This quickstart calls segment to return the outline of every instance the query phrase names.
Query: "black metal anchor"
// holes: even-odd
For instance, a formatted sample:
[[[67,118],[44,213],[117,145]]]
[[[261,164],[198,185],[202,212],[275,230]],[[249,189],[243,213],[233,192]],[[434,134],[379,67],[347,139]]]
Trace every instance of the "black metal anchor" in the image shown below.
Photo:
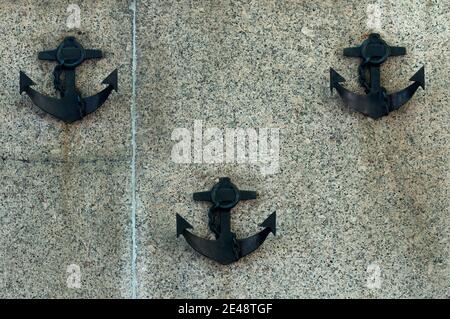
[[[211,191],[194,193],[193,199],[197,201],[208,201],[214,203],[209,212],[209,228],[216,235],[216,240],[209,240],[201,238],[186,230],[192,227],[185,219],[178,214],[176,215],[177,223],[177,237],[182,234],[188,243],[199,253],[220,263],[225,265],[234,262],[256,250],[265,240],[270,233],[276,234],[276,212],[272,213],[260,226],[266,228],[256,234],[246,239],[237,239],[236,234],[231,231],[230,218],[231,220],[231,209],[241,200],[246,200],[255,199],[257,195],[255,191],[241,191],[232,183],[229,178],[224,177],[213,187]]]
[[[381,38],[379,34],[370,34],[368,39],[363,42],[361,46],[344,49],[343,56],[356,57],[360,57],[362,61],[359,67],[359,81],[362,87],[364,87],[366,95],[359,95],[351,92],[343,87],[340,83],[346,81],[343,77],[337,73],[334,69],[330,68],[330,87],[331,91],[335,88],[344,101],[352,110],[360,112],[375,119],[382,117],[393,111],[398,109],[412,98],[419,86],[425,89],[425,82],[424,67],[417,71],[410,80],[415,82],[406,88],[396,93],[388,94],[385,88],[381,86],[380,71],[380,65],[386,61],[388,57],[405,55],[407,50],[403,47],[396,47],[390,46]],[[366,77],[366,73],[369,69],[370,81]]]
[[[87,59],[97,59],[102,58],[102,52],[99,50],[85,50],[77,41],[74,37],[66,37],[57,49],[53,50],[40,52],[38,56],[39,60],[57,61],[58,63],[53,72],[55,89],[59,92],[60,99],[47,96],[42,94],[30,87],[35,84],[24,72],[20,71],[20,93],[26,92],[34,103],[36,105],[46,112],[67,123],[71,123],[80,119],[93,112],[101,106],[107,99],[113,90],[118,91],[118,82],[117,69],[101,82],[108,85],[107,87],[97,94],[83,99],[76,87],[75,74],[75,68]],[[64,75],[64,82],[61,81],[61,75]]]

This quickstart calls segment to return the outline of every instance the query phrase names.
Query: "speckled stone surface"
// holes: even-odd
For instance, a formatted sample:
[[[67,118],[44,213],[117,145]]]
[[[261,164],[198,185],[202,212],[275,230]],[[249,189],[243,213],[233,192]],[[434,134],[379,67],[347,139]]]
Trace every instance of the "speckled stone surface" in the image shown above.
[[[449,87],[449,3],[430,1],[379,1],[382,16],[382,35],[389,44],[406,46],[409,55],[389,60],[382,68],[382,81],[390,92],[408,86],[408,80],[422,65],[426,65],[427,90],[419,90],[407,106],[383,119],[375,121],[347,111],[337,94],[329,94],[329,68],[333,67],[347,79],[346,86],[357,91],[357,59],[343,58],[341,49],[360,44],[370,32],[366,25],[367,1],[138,1],[138,155],[138,284],[140,297],[226,297],[307,297],[450,297],[449,228]],[[256,200],[239,204],[232,215],[232,227],[241,238],[259,231],[258,225],[275,209],[278,215],[278,237],[270,236],[258,251],[233,265],[221,266],[195,253],[183,239],[175,237],[175,213],[181,213],[193,226],[196,234],[207,238],[207,205],[193,202],[192,192],[209,189],[219,176],[229,176],[240,188],[257,190],[261,196]],[[233,164],[179,164],[171,162],[171,133],[176,128],[187,128],[192,131],[194,120],[202,120],[204,127],[233,128],[280,128],[280,169],[277,174],[262,176],[258,167]],[[374,269],[380,270],[380,284],[368,287]]]
[[[0,265],[0,298],[108,298],[129,297],[129,244],[130,233],[128,220],[129,202],[129,165],[119,162],[98,161],[79,163],[73,163],[5,161],[0,160],[0,173],[2,177],[2,187],[0,191],[1,208]],[[71,274],[67,272],[68,266],[73,264],[80,267],[80,288],[68,286],[67,281]]]
[[[85,298],[130,297],[130,176],[129,172],[130,142],[131,52],[131,17],[128,1],[16,1],[4,0],[0,7],[0,181],[0,298],[60,298],[64,297]],[[74,35],[85,48],[102,49],[104,59],[86,62],[77,68],[77,85],[84,97],[94,94],[104,87],[100,82],[117,67],[119,74],[119,93],[113,92],[107,102],[95,113],[72,125],[66,125],[46,114],[32,104],[28,96],[19,94],[19,70],[25,71],[36,83],[35,88],[45,94],[55,96],[52,80],[52,73],[55,63],[39,61],[37,57],[39,51],[56,48],[67,35]],[[66,11],[70,4],[78,4],[81,10],[81,24],[79,29],[67,29],[66,20],[71,13]],[[78,265],[80,269],[81,288],[66,283],[71,274],[66,271],[70,264]]]

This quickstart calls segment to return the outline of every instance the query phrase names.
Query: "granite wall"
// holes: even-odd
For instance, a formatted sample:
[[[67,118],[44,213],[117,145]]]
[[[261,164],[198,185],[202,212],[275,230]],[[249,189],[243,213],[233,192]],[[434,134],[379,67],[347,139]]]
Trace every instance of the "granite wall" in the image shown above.
[[[59,1],[3,0],[0,6],[0,298],[71,298],[246,297],[295,298],[332,297],[405,298],[450,298],[450,198],[449,36],[450,2],[429,0],[375,1],[193,1],[143,0]],[[232,213],[232,226],[239,238],[258,232],[260,223],[273,211],[277,212],[277,237],[269,236],[260,250],[226,267],[195,253],[182,237],[176,238],[175,213],[183,215],[194,227],[193,232],[205,238],[212,238],[207,226],[207,203],[193,202],[191,193],[210,189],[221,176],[229,176],[238,187],[258,191],[258,199],[239,203]],[[77,85],[86,97],[102,89],[102,80],[117,67],[119,72],[119,88],[98,111],[73,124],[66,124],[40,111],[18,87],[19,70],[23,70],[36,82],[35,89],[50,95],[55,94],[51,76],[55,64],[37,60],[37,52],[54,48],[67,35],[73,35],[87,48],[103,49],[104,59],[86,62],[77,69]],[[407,86],[412,75],[425,64],[426,90],[420,90],[406,106],[377,121],[349,111],[336,93],[329,93],[329,70],[331,66],[347,79],[346,87],[360,93],[357,78],[358,59],[343,57],[342,48],[359,45],[373,31],[379,32],[388,43],[407,47],[407,56],[391,58],[382,67],[382,82],[391,93]],[[220,144],[215,156],[206,156],[212,139],[225,140],[227,132],[241,128],[257,133],[257,139],[246,146],[264,145],[264,132],[269,132],[271,149],[268,163],[261,156],[250,162],[226,154],[227,147]],[[180,160],[174,150],[184,135],[191,143],[188,154]],[[203,131],[203,143],[197,141]]]

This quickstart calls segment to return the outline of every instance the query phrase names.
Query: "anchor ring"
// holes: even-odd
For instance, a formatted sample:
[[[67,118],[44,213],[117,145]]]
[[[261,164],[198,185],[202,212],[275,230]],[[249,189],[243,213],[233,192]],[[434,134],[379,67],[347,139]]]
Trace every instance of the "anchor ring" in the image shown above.
[[[389,47],[385,41],[378,36],[374,35],[372,35],[368,40],[364,41],[362,45],[361,46],[361,56],[368,62],[374,64],[380,64],[387,60],[390,54],[390,50]],[[368,49],[369,45],[373,45],[373,44],[382,46],[384,50],[384,54],[380,57],[376,59],[373,59],[373,56],[368,54]]]
[[[211,199],[217,208],[226,209],[230,209],[234,207],[239,201],[240,200],[240,196],[239,191],[235,185],[228,181],[226,184],[220,183],[216,184],[211,191]],[[220,191],[226,189],[231,189],[234,194],[234,196],[233,200],[230,200],[221,198],[221,196]]]
[[[69,68],[73,68],[81,64],[84,60],[86,56],[85,50],[80,43],[77,42],[74,37],[68,37],[58,46],[56,54],[57,62],[58,60],[59,64]],[[79,57],[75,61],[71,61],[73,59],[65,59],[63,50],[67,48],[71,48],[78,49],[79,51]]]

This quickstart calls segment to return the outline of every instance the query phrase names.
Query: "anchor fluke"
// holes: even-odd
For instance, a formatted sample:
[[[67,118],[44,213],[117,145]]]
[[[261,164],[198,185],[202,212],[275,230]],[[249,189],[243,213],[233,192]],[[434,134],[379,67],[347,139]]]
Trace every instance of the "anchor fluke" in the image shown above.
[[[20,80],[19,78],[20,94],[21,94],[27,90],[27,88],[36,84],[22,71],[20,71]]]
[[[193,226],[186,221],[181,215],[177,214],[176,215],[176,227],[177,237],[184,233],[185,230],[194,228],[193,227]]]

